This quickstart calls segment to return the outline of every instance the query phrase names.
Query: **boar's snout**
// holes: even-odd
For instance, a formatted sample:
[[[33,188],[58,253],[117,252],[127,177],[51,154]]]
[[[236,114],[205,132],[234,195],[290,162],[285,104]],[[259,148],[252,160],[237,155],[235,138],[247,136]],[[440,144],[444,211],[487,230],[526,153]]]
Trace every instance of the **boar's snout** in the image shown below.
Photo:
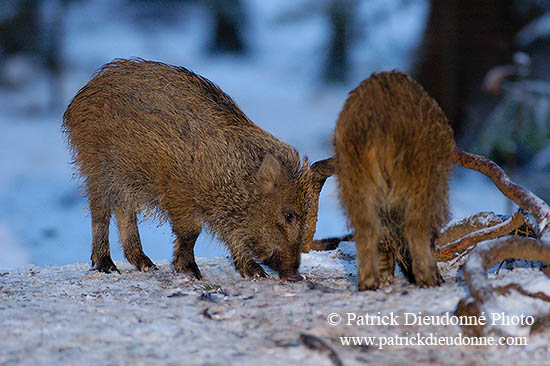
[[[291,260],[287,259],[283,260],[277,256],[273,256],[263,261],[263,263],[278,272],[280,280],[286,280],[291,282],[295,282],[303,280],[303,276],[299,272],[300,257],[298,252],[298,257]]]

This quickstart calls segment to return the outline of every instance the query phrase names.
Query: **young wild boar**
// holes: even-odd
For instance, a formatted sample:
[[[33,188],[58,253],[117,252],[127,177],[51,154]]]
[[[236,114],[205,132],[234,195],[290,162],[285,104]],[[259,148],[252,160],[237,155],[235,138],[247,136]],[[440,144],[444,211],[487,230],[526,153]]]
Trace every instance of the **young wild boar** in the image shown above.
[[[176,271],[189,273],[200,279],[201,274],[194,257],[194,243],[205,226],[228,245],[236,269],[244,276],[266,276],[265,272],[255,259],[278,271],[280,277],[292,280],[302,279],[298,272],[301,247],[305,233],[315,229],[307,227],[316,211],[311,209],[319,195],[319,183],[325,179],[308,166],[307,159],[302,163],[296,151],[250,121],[231,98],[210,81],[184,68],[143,60],[116,60],[105,65],[76,95],[64,114],[64,130],[73,149],[75,162],[85,180],[91,213],[93,239],[91,260],[96,269],[103,272],[118,271],[110,256],[108,237],[110,216],[114,212],[118,225],[125,257],[142,272],[157,268],[143,252],[138,232],[137,217],[141,210],[170,221],[176,238],[173,262]]]
[[[339,116],[333,139],[336,158],[335,166],[339,184],[341,201],[347,212],[351,224],[354,228],[357,251],[358,281],[360,290],[373,289],[392,283],[395,259],[399,262],[409,280],[423,287],[439,285],[442,281],[434,259],[433,246],[441,227],[448,221],[448,180],[454,143],[453,132],[444,114],[437,104],[414,80],[401,72],[383,72],[373,74],[350,93]]]

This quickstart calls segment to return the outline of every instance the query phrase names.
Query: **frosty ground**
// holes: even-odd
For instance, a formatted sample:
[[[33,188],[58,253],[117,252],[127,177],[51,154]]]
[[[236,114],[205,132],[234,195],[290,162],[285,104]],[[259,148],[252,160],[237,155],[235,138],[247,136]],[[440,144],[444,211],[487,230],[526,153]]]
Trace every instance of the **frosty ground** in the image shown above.
[[[340,336],[355,336],[394,337],[430,336],[456,337],[462,332],[459,326],[387,325],[346,325],[346,313],[382,315],[412,313],[439,316],[455,310],[457,302],[468,293],[456,267],[441,266],[446,283],[439,288],[421,289],[409,284],[399,273],[393,285],[371,292],[357,292],[354,244],[344,242],[339,249],[328,252],[312,252],[304,255],[301,271],[307,280],[297,283],[280,282],[276,277],[259,280],[241,279],[228,258],[198,258],[205,280],[199,281],[174,272],[168,262],[159,262],[160,270],[147,273],[138,272],[126,262],[116,262],[122,274],[104,274],[89,270],[88,264],[45,267],[27,267],[0,274],[0,365],[116,365],[120,364],[207,365],[333,365],[340,361],[345,365],[373,364],[396,365],[412,364],[459,365],[495,364],[506,365],[548,365],[550,361],[550,330],[529,336],[529,327],[504,327],[505,331],[527,338],[527,345],[515,346],[342,346]],[[501,271],[490,276],[496,285],[517,282],[531,292],[543,291],[550,295],[549,279],[537,268],[525,267]],[[513,293],[498,299],[508,315],[541,315],[550,312],[550,303]],[[340,325],[330,325],[326,317],[335,312],[344,318]],[[328,348],[310,348],[309,335],[319,338]]]

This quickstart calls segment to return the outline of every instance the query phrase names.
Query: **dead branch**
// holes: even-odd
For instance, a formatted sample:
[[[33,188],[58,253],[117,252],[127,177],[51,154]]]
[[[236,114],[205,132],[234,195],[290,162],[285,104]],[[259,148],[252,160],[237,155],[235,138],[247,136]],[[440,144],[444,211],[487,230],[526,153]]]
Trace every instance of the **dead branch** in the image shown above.
[[[320,193],[325,182],[328,177],[334,174],[335,168],[335,158],[329,158],[313,163],[311,167],[313,178],[312,186],[313,204],[306,218],[306,228],[303,239],[302,252],[305,253],[309,252],[312,248],[313,240],[316,228],[318,213],[318,208]]]
[[[453,156],[453,162],[458,165],[475,170],[489,177],[503,194],[533,216],[537,222],[538,228],[535,238],[515,236],[510,235],[490,240],[472,250],[465,264],[464,275],[472,299],[462,299],[457,306],[457,314],[475,312],[479,313],[485,311],[491,318],[492,314],[488,309],[498,309],[494,293],[500,289],[495,290],[489,285],[486,271],[496,263],[510,258],[528,260],[537,260],[550,265],[550,231],[548,227],[548,221],[550,217],[550,208],[544,201],[534,194],[511,181],[504,171],[496,164],[487,158],[455,149]],[[510,288],[520,289],[519,293],[529,293],[516,284],[510,284]],[[473,330],[476,332],[487,332],[486,328]]]
[[[442,228],[439,236],[435,243],[436,248],[444,246],[478,230],[494,226],[502,223],[507,219],[502,215],[498,215],[492,212],[481,212],[470,216],[452,221]]]
[[[518,210],[514,215],[507,219],[493,214],[488,222],[479,222],[479,215],[474,216],[475,221],[462,220],[459,222],[460,228],[455,227],[448,229],[450,233],[444,231],[436,243],[436,261],[449,261],[453,259],[458,255],[463,255],[469,253],[479,242],[495,238],[512,233],[524,225],[529,227],[530,223],[523,213]],[[458,231],[460,234],[469,233],[449,242]]]
[[[478,246],[470,253],[464,269],[464,277],[471,296],[461,299],[457,305],[456,314],[460,316],[465,315],[469,316],[473,315],[480,316],[483,312],[490,318],[494,315],[494,310],[499,308],[494,293],[504,291],[500,288],[493,289],[489,284],[486,271],[493,265],[505,259],[510,258],[529,260],[538,260],[544,263],[550,262],[550,243],[536,239],[514,236],[506,236],[485,242],[482,246]],[[533,294],[521,288],[518,284],[513,283],[504,287],[507,291],[511,287],[524,295],[539,298],[545,301],[549,298],[546,294],[539,293]],[[464,326],[463,330],[467,333],[478,336],[489,333],[490,326]],[[492,320],[486,323],[491,324]]]
[[[455,258],[459,255],[464,255],[470,252],[478,242],[495,238],[509,234],[525,236],[533,236],[536,230],[522,211],[518,211],[512,217],[506,218],[505,216],[497,215],[491,212],[482,212],[459,220],[443,228],[441,233],[435,244],[436,248],[436,257],[437,261],[449,261]],[[342,241],[353,241],[353,233],[340,237],[332,237],[312,241],[306,252],[311,250],[322,251],[335,250]]]
[[[343,364],[340,358],[336,352],[324,341],[320,338],[314,335],[305,333],[300,333],[299,340],[309,349],[317,351],[327,356],[332,362],[336,366],[342,366]]]
[[[543,231],[546,227],[550,218],[550,207],[541,199],[529,191],[511,181],[502,168],[492,161],[482,156],[466,152],[456,148],[452,158],[454,164],[470,169],[475,170],[485,175],[491,179],[502,193],[535,218],[539,226],[539,231]]]
[[[514,236],[505,236],[485,242],[483,246],[477,246],[470,254],[465,266],[464,276],[472,297],[477,301],[482,303],[495,299],[491,287],[488,283],[486,271],[495,264],[501,261],[509,258],[529,260],[537,260],[546,263],[550,263],[550,243],[546,243],[538,239]]]
[[[485,313],[492,317],[490,310],[498,309],[495,293],[515,289],[523,295],[539,298],[546,301],[549,296],[541,293],[531,294],[514,283],[502,288],[493,289],[488,283],[487,270],[496,263],[509,259],[537,260],[550,266],[550,230],[548,225],[550,218],[550,207],[536,195],[511,181],[502,168],[485,157],[455,149],[452,159],[456,165],[475,170],[489,177],[503,194],[536,219],[539,228],[535,230],[523,213],[519,211],[509,219],[476,220],[475,217],[457,224],[447,232],[442,233],[441,243],[436,256],[440,260],[451,260],[458,253],[471,251],[465,266],[464,275],[471,297],[461,299],[456,308],[456,315],[478,315]],[[465,327],[464,331],[480,335],[487,332],[490,327],[480,325],[473,327]],[[327,248],[335,247],[343,238],[330,238],[320,242]],[[476,246],[480,241],[486,241],[480,246]],[[546,322],[548,317],[542,317]],[[350,240],[349,234],[345,239]],[[511,233],[517,235],[504,235]]]
[[[350,233],[342,237],[333,237],[317,240],[313,240],[308,248],[308,252],[311,250],[320,251],[324,251],[333,250],[337,248],[340,242],[345,241],[353,241],[353,234]]]
[[[502,295],[508,295],[510,292],[510,290],[514,290],[523,295],[526,296],[542,300],[543,301],[550,302],[550,296],[540,291],[535,293],[530,292],[524,289],[516,283],[511,283],[504,286],[494,287],[493,288],[494,291]]]

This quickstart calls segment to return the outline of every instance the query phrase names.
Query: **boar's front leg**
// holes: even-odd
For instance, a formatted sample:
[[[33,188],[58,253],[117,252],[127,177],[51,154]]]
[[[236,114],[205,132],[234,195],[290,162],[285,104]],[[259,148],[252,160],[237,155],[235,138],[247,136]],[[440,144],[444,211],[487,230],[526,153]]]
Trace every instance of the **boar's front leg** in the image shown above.
[[[242,277],[260,277],[264,278],[268,276],[264,270],[251,256],[248,251],[241,246],[237,246],[229,245],[233,260],[236,270],[240,273]]]
[[[202,228],[199,226],[198,228],[190,229],[175,229],[174,231],[176,235],[173,264],[176,271],[192,275],[198,279],[202,279],[202,275],[197,264],[196,263],[194,253],[194,246]]]

